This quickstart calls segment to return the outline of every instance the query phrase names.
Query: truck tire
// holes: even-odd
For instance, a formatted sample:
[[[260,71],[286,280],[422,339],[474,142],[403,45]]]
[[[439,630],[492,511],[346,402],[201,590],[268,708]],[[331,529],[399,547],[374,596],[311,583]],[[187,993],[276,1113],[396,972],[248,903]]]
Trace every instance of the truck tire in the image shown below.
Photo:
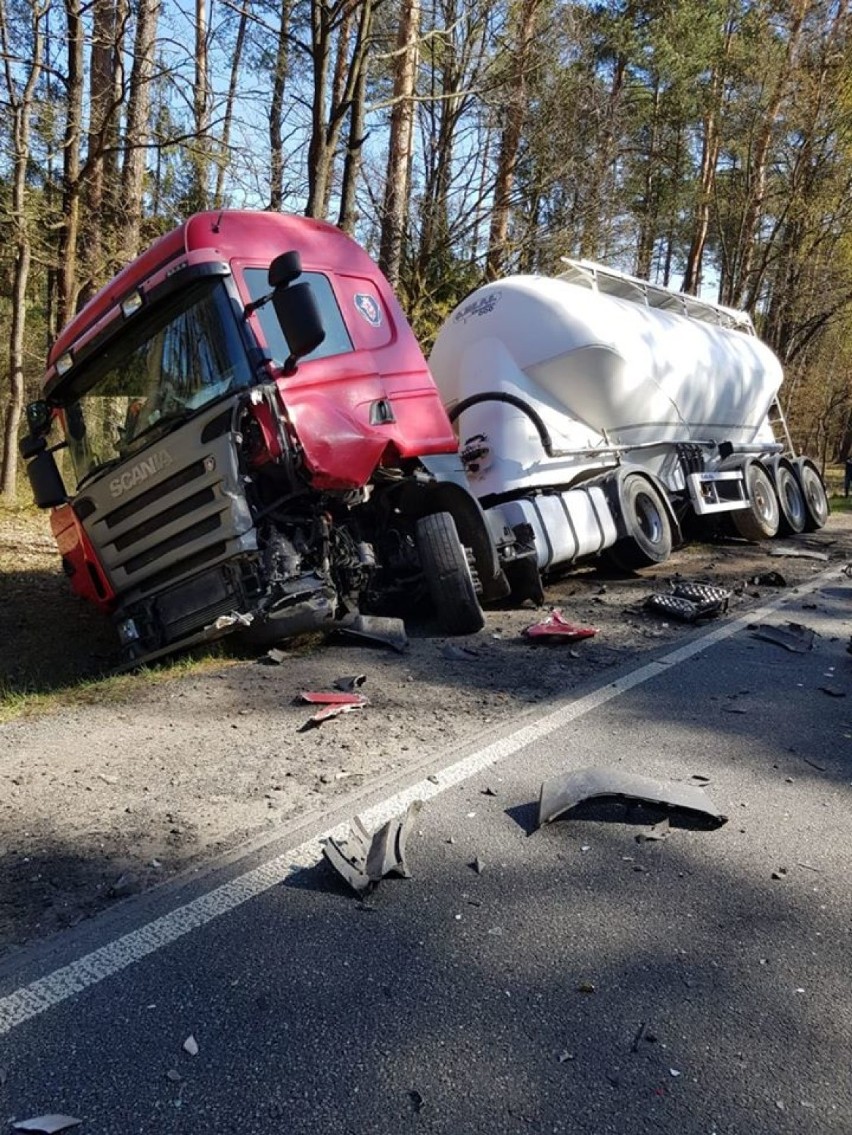
[[[627,534],[609,549],[608,558],[620,569],[630,571],[661,564],[670,557],[673,541],[671,525],[666,507],[657,489],[645,477],[635,474],[630,474],[625,477],[621,487],[621,502],[623,519]]]
[[[441,630],[448,635],[471,635],[483,628],[484,620],[466,555],[458,536],[454,520],[448,512],[440,512],[420,518],[416,525],[416,543],[423,573]]]
[[[815,464],[809,458],[798,458],[794,463],[794,469],[803,493],[806,515],[804,531],[812,532],[822,528],[827,522],[830,511],[830,507],[823,480]]]
[[[782,458],[773,464],[773,478],[780,508],[779,534],[784,535],[798,534],[804,531],[807,520],[807,510],[803,491],[790,463]]]
[[[730,513],[731,521],[736,533],[750,542],[759,542],[777,535],[780,522],[780,508],[771,475],[759,462],[750,462],[744,471],[744,476],[748,497],[750,503],[748,507],[735,509]]]

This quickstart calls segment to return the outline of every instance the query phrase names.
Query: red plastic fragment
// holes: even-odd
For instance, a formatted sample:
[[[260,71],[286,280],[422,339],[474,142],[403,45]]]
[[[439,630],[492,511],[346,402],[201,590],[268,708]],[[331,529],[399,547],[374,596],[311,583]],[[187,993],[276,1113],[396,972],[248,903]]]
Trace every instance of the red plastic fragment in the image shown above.
[[[533,638],[556,637],[574,641],[592,637],[598,633],[598,628],[580,626],[567,621],[559,609],[552,609],[549,616],[543,620],[526,628],[523,632],[525,636]]]
[[[301,701],[322,706],[348,706],[361,707],[369,703],[367,697],[361,694],[352,692],[326,692],[302,691],[299,696]]]
[[[330,719],[349,712],[362,709],[365,702],[353,703],[334,705],[325,705],[318,709],[309,719],[310,723],[314,723],[318,724]]]
[[[338,691],[302,691],[296,699],[319,707],[303,726],[302,730],[310,728],[330,719],[351,711],[360,710],[369,704],[369,699],[361,693]]]

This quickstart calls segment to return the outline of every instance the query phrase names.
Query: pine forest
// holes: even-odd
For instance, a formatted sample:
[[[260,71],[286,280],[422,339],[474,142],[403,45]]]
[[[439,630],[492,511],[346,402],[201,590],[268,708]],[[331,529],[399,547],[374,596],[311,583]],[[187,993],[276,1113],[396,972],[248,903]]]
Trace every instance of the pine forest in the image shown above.
[[[12,504],[21,490],[16,446],[25,402],[37,396],[48,346],[66,320],[120,268],[158,236],[198,209],[231,207],[281,210],[329,220],[355,236],[375,257],[395,288],[426,353],[442,318],[476,285],[509,272],[555,272],[563,256],[589,259],[747,311],[786,369],[782,398],[796,445],[825,463],[845,457],[852,447],[852,8],[840,0],[233,0],[0,0],[0,276],[2,496]]]

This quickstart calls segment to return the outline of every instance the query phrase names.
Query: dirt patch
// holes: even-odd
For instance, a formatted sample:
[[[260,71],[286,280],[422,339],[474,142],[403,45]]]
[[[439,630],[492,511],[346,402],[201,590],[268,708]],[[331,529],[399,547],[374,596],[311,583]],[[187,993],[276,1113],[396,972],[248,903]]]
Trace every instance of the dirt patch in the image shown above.
[[[698,545],[679,551],[658,572],[617,579],[593,568],[577,569],[547,586],[548,603],[575,622],[598,627],[599,634],[580,643],[533,644],[521,632],[546,612],[490,609],[483,632],[459,641],[435,636],[426,613],[408,626],[411,644],[405,654],[318,637],[293,644],[280,666],[251,657],[225,656],[201,671],[175,672],[156,684],[129,676],[120,687],[93,686],[87,704],[65,704],[0,725],[0,958],[29,940],[64,928],[116,901],[310,812],[322,812],[353,787],[443,753],[608,671],[684,638],[693,628],[644,610],[643,600],[678,577],[708,581],[733,589],[730,612],[739,616],[778,592],[749,582],[764,572],[780,572],[790,588],[852,558],[852,517],[841,513],[821,532],[782,543],[828,554],[826,562],[769,556],[778,543]],[[107,667],[115,649],[109,624],[70,593],[42,517],[0,515],[0,682],[19,699],[26,689],[56,689]],[[306,731],[310,709],[294,700],[302,689],[329,689],[338,677],[364,673],[368,707]],[[461,657],[447,645],[467,647],[474,653]]]

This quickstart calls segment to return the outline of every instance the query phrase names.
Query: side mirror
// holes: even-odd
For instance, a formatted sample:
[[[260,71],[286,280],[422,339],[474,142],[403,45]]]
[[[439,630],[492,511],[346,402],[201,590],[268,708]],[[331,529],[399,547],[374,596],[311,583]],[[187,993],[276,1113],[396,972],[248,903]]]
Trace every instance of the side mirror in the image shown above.
[[[47,449],[43,449],[28,461],[26,468],[35,503],[41,509],[57,507],[68,502],[68,497],[53,452]]]
[[[276,287],[273,293],[273,304],[280,327],[290,348],[291,353],[284,366],[285,375],[295,372],[297,361],[314,351],[324,340],[325,334],[321,316],[310,284],[306,282],[297,285]]]
[[[271,261],[268,272],[268,282],[271,288],[276,289],[280,287],[286,287],[294,281],[302,272],[301,256],[298,251],[294,250],[283,253]]]
[[[25,414],[30,433],[34,437],[44,437],[50,430],[52,422],[52,409],[45,400],[38,400],[27,404]]]

